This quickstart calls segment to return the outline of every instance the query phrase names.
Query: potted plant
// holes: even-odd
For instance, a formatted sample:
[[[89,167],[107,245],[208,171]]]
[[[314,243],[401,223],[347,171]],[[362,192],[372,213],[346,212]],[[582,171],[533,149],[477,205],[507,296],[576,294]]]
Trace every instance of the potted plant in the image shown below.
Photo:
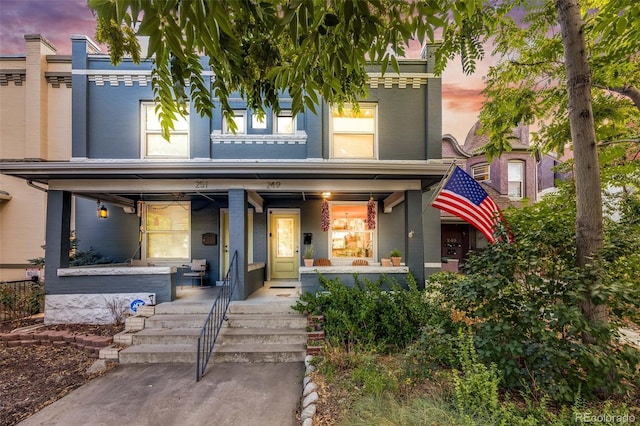
[[[313,266],[314,251],[314,247],[311,243],[310,245],[306,245],[303,254],[304,264],[307,268]]]
[[[401,259],[402,257],[401,252],[397,249],[393,248],[389,253],[389,257],[391,260],[393,266],[400,266]]]
[[[382,258],[380,259],[381,263],[381,266],[386,267],[392,266],[391,259],[389,258]]]

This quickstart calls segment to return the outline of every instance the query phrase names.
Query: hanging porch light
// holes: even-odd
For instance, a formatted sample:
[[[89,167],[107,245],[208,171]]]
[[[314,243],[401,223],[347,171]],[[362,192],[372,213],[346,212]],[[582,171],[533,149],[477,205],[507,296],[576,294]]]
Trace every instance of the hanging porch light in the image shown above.
[[[108,217],[108,209],[103,205],[105,204],[101,204],[100,200],[97,201],[98,206],[97,211],[97,217],[103,219],[109,218]]]

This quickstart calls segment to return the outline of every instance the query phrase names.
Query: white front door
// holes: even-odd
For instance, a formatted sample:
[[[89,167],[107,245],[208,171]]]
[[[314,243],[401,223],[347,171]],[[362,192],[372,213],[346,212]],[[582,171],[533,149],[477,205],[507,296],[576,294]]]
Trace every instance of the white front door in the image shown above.
[[[300,259],[299,234],[299,210],[269,210],[269,272],[270,279],[297,279]]]

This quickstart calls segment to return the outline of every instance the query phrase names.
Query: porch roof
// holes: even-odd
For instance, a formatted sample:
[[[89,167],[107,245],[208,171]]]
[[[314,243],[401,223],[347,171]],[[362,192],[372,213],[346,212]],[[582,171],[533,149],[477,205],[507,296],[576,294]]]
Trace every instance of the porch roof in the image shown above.
[[[439,183],[449,167],[449,163],[441,160],[416,161],[394,160],[328,160],[324,159],[280,160],[115,160],[78,159],[67,162],[0,162],[0,171],[4,174],[24,179],[32,185],[36,184],[47,185],[45,189],[66,190],[78,195],[127,207],[133,206],[133,200],[140,194],[168,194],[184,196],[223,196],[231,188],[243,188],[256,194],[265,199],[274,198],[305,199],[322,197],[322,191],[332,191],[332,199],[365,200],[372,196],[377,200],[385,200],[390,206],[398,201],[402,192],[408,190],[426,190]]]
[[[419,161],[409,160],[339,160],[315,159],[293,160],[211,160],[207,159],[183,160],[126,160],[74,159],[67,162],[0,162],[0,170],[4,174],[44,184],[52,180],[81,179],[232,179],[315,179],[319,177],[333,179],[401,179],[440,180],[449,167],[450,161],[434,160]]]

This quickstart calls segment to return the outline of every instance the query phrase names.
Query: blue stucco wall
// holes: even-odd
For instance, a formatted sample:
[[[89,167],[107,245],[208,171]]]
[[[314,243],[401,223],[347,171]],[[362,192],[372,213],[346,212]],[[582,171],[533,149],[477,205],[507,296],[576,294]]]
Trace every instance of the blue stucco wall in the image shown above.
[[[108,218],[104,219],[97,218],[97,206],[96,201],[75,197],[75,227],[78,249],[84,251],[92,249],[101,256],[109,258],[116,263],[123,263],[132,258],[139,258],[139,228],[140,220],[136,214],[127,214],[119,207],[105,203],[108,210]]]
[[[206,275],[209,284],[214,283],[219,279],[220,275],[219,265],[221,241],[219,233],[220,227],[220,209],[215,203],[205,199],[200,199],[192,202],[191,209],[191,259],[206,259],[208,267]],[[202,234],[211,233],[218,234],[218,243],[215,245],[204,245],[202,241]]]

